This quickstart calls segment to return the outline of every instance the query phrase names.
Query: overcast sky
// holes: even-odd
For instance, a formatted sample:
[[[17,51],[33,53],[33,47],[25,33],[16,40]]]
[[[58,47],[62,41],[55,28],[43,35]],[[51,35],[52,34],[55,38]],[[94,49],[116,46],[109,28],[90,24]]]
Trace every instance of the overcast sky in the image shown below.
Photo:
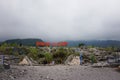
[[[0,0],[0,40],[12,39],[19,38],[40,38],[44,40],[53,41],[73,40],[120,40],[120,0]]]

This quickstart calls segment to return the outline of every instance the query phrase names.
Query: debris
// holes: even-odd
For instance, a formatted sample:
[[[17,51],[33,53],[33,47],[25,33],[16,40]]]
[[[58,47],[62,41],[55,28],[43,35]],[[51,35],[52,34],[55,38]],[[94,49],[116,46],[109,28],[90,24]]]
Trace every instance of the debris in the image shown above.
[[[99,63],[95,63],[91,66],[93,67],[97,67],[95,68],[102,67],[109,67],[110,65],[106,62],[97,62]]]
[[[10,69],[10,64],[5,63],[3,64],[4,68],[5,69]]]

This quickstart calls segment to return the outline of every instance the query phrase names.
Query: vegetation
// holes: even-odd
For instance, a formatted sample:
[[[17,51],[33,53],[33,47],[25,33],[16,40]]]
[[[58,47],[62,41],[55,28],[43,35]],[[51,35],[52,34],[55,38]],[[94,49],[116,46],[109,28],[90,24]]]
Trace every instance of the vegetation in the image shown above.
[[[92,64],[97,62],[97,60],[94,54],[92,53],[91,52],[90,59]]]
[[[78,47],[81,47],[86,45],[83,43],[79,43]]]
[[[120,45],[120,41],[112,40],[82,40],[78,41],[66,41],[70,44],[67,45],[71,47],[75,46],[73,47],[78,46],[79,43],[83,43],[87,46],[92,46],[90,45],[97,47],[106,47],[111,46],[118,47],[119,49]]]
[[[53,58],[52,54],[47,52],[47,53],[44,54],[46,64],[47,63],[48,63],[52,62]]]
[[[59,48],[53,55],[53,57],[56,63],[58,64],[61,63],[59,64],[63,63],[67,56],[68,55],[67,50],[66,50],[63,48]]]
[[[43,64],[52,63],[50,62],[55,61],[56,64],[60,64],[64,63],[64,62],[67,58],[69,55],[74,54],[74,50],[73,50],[70,48],[65,48],[61,47],[56,49],[57,48],[51,48],[51,52],[48,51],[50,50],[47,50],[48,48],[43,49],[45,48],[30,47],[20,46],[16,44],[9,44],[5,43],[1,45],[0,48],[0,52],[2,52],[4,54],[18,56],[20,59],[21,60],[25,57],[23,56],[27,56],[37,61],[38,63]]]
[[[32,47],[20,46],[14,43],[15,44],[9,44],[5,43],[1,45],[0,48],[0,52],[4,54],[18,56],[20,59],[21,60],[25,57],[23,56],[28,56],[28,57],[33,59],[39,63],[40,64],[48,64],[52,62],[53,61],[57,64],[63,64],[70,54],[71,55],[79,56],[80,54],[79,52],[75,52],[74,48],[63,47],[51,48],[51,50],[48,49],[50,48],[44,47],[46,48]],[[96,60],[97,57],[93,54],[92,54],[88,56],[84,54],[83,53],[83,58],[86,59],[86,63],[87,61],[91,62],[90,61],[93,63],[97,62],[97,58]],[[108,47],[106,48],[101,48],[100,47],[101,51],[107,50],[105,51],[114,51],[118,49],[114,47]],[[82,43],[80,44],[78,45],[80,46],[84,46],[84,44]],[[89,49],[92,47],[87,47],[89,51]],[[92,53],[94,52],[89,52]]]
[[[38,58],[38,49],[36,48],[29,48],[29,52],[28,56],[34,59],[35,60],[39,59]]]
[[[44,42],[40,39],[10,39],[12,40],[7,40],[2,43],[12,44],[16,44],[20,46],[22,45],[25,46],[36,46],[36,41],[39,41]]]
[[[0,52],[4,52],[6,50],[7,44],[5,43],[1,45],[0,48]]]

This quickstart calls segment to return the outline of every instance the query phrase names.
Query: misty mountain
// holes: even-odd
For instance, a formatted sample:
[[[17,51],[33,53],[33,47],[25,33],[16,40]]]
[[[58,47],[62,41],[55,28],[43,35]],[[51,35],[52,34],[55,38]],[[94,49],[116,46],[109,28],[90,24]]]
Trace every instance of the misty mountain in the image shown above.
[[[21,44],[25,46],[35,46],[36,41],[40,41],[43,42],[43,40],[41,39],[34,39],[36,38],[30,39],[31,38],[27,39],[12,39],[4,41],[3,43],[14,44],[12,43]]]
[[[102,47],[110,47],[108,46],[114,47],[112,46],[116,47],[120,47],[120,41],[114,40],[80,40],[76,41],[68,40],[67,43],[68,41],[68,46],[72,47],[77,46],[81,43],[83,43],[88,46]],[[1,43],[6,43],[11,44],[16,43],[17,44],[21,44],[25,46],[35,46],[36,41],[38,41],[45,42],[41,39],[32,38],[34,39],[27,38],[29,39],[13,39],[7,40],[3,42],[0,42]]]
[[[78,43],[83,43],[88,46],[92,46],[101,47],[110,47],[108,46],[114,47],[112,46],[116,47],[120,47],[120,41],[114,40],[82,40],[80,41],[66,41],[68,42],[68,46],[78,46],[80,44]]]

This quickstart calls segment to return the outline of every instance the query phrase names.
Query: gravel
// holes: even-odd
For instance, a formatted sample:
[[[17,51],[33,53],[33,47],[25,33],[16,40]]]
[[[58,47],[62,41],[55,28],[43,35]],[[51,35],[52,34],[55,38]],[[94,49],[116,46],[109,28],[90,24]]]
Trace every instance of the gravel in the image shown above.
[[[60,65],[56,65],[54,66],[12,66],[12,67],[10,70],[6,70],[0,73],[0,80],[120,80],[120,73],[114,70],[116,69],[113,68],[109,68],[105,67],[101,68],[93,68],[90,66],[82,66],[78,65],[70,66]]]

